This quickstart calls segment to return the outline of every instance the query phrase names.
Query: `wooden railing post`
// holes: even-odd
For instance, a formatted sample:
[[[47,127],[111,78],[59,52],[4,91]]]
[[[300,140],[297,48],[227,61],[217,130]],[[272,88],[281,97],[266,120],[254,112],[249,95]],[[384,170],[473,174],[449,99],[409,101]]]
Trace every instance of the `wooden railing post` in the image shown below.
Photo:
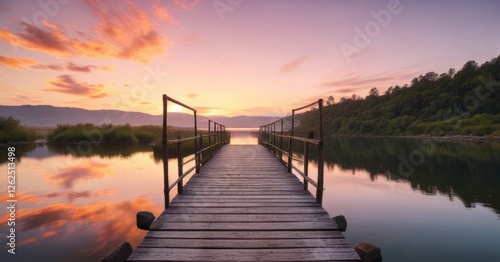
[[[211,120],[208,120],[208,136],[209,148],[208,152],[209,156],[209,160],[212,156],[212,149],[211,145],[212,147],[211,138]]]
[[[168,208],[169,204],[169,192],[168,165],[168,161],[167,128],[167,96],[163,94],[163,117],[162,138],[162,159],[163,163],[164,185],[164,201],[165,209]]]
[[[272,134],[272,141],[273,149],[273,153],[276,157],[276,143],[275,128],[275,124],[274,122],[272,126],[270,126]]]
[[[200,153],[199,151],[200,164],[202,167],[204,163],[203,160],[203,151],[200,151],[204,148],[203,145],[203,132],[199,137]]]
[[[295,110],[292,110],[292,116],[291,131],[289,141],[288,161],[288,172],[292,172],[292,138],[294,134],[294,116]]]
[[[194,132],[195,140],[194,138],[195,148],[195,159],[196,173],[199,173],[200,167],[200,161],[198,153],[199,146],[198,145],[198,141],[197,136],[198,138],[197,125],[197,113],[198,112],[194,111]]]
[[[180,178],[183,174],[183,158],[181,150],[181,142],[178,142],[177,145],[177,149],[178,175]],[[181,179],[178,183],[177,188],[178,190],[178,194],[182,194],[183,190],[183,183]],[[179,141],[181,138],[182,137],[178,137]]]
[[[304,142],[304,174],[307,178],[308,174],[308,170],[309,152],[309,142]],[[308,182],[306,178],[304,178],[303,181],[304,186],[304,190],[308,190]]]
[[[317,202],[321,205],[322,203],[323,195],[324,179],[323,146],[324,137],[323,128],[323,116],[322,118],[323,100],[321,99],[318,100],[319,120],[319,129],[320,133],[319,138],[320,142],[318,145],[318,174],[317,187],[316,198]]]
[[[282,138],[283,134],[283,117],[281,120],[280,138],[280,161],[283,162],[283,136]]]

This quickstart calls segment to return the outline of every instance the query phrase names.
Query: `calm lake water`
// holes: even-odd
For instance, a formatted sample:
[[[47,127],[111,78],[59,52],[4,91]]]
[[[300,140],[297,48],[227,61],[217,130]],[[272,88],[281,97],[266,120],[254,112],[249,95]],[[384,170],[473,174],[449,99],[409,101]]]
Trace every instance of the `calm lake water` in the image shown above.
[[[348,219],[348,228],[344,235],[352,245],[366,240],[381,247],[385,261],[500,261],[500,143],[448,143],[426,140],[371,138],[329,138],[325,145],[325,177],[324,206],[331,216],[342,214]],[[148,210],[159,216],[164,206],[162,165],[160,157],[153,153],[152,146],[103,145],[86,148],[73,146],[32,146],[16,146],[17,168],[16,255],[7,254],[6,243],[8,215],[4,207],[0,213],[0,261],[97,261],[118,244],[126,240],[136,246],[146,233],[135,226],[136,211]],[[0,191],[0,201],[7,206],[6,165],[7,148],[1,148],[0,169],[4,173]],[[233,132],[231,144],[257,144],[257,139],[248,131]],[[170,165],[173,180],[176,169],[176,159],[171,159]],[[317,170],[315,159],[310,162],[310,171]]]

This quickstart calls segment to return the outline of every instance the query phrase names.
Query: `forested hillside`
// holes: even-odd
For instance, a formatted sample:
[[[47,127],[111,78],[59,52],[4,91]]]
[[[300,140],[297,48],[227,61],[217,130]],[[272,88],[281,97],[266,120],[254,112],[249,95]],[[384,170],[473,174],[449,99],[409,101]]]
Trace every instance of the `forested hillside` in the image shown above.
[[[445,73],[439,74],[431,72],[413,79],[410,85],[389,87],[383,94],[379,94],[378,89],[374,87],[365,99],[355,95],[348,99],[341,99],[338,104],[333,102],[331,97],[324,109],[324,117],[325,133],[330,134],[375,135],[474,135],[483,136],[487,135],[500,136],[500,56],[479,66],[475,61],[469,61],[459,70],[451,69]],[[314,128],[318,116],[317,112],[311,111],[305,113],[300,117],[301,123],[299,128],[305,130]]]

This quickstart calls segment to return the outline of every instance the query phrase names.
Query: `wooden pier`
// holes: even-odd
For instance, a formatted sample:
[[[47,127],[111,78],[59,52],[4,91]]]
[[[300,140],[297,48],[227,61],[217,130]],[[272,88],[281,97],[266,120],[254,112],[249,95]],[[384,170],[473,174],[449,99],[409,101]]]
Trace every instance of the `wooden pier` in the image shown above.
[[[229,135],[222,124],[207,119],[208,128],[200,133],[196,109],[163,94],[163,152],[165,211],[151,224],[153,217],[149,213],[146,225],[140,223],[139,227],[150,231],[129,257],[127,261],[361,261],[356,251],[349,245],[336,225],[321,205],[323,197],[323,147],[322,100],[292,110],[292,115],[259,128],[259,145],[228,145]],[[167,105],[168,101],[193,111],[194,137],[169,139]],[[307,138],[294,135],[294,113],[312,106],[317,106],[319,115],[317,139],[311,130]],[[177,145],[178,179],[169,184],[168,145]],[[308,162],[310,149],[316,150],[318,174],[316,182],[308,176]],[[194,142],[195,151],[192,158],[186,161],[180,144]],[[294,143],[303,143],[304,152],[302,160],[294,156]],[[177,187],[177,196],[170,202],[169,192]],[[196,172],[184,186],[183,181],[191,172]],[[308,190],[309,185],[316,188],[315,198]],[[130,244],[121,245],[126,252],[130,255]],[[184,171],[184,165],[194,162],[194,166]],[[293,162],[302,162],[302,171]],[[302,176],[302,183],[292,172]]]
[[[176,196],[170,203],[169,207],[153,222],[147,235],[128,259],[128,261],[360,261],[358,254],[346,241],[329,215],[317,202],[310,192],[304,189],[302,184],[271,152],[261,145],[225,145],[184,185],[183,193]]]

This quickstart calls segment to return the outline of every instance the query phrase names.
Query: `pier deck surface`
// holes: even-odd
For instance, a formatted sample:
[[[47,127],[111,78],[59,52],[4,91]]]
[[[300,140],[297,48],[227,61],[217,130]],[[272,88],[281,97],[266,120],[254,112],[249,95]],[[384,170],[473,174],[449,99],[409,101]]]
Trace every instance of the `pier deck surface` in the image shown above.
[[[347,242],[344,237],[323,207],[319,205],[309,191],[304,191],[303,185],[295,175],[287,172],[287,168],[262,145],[226,145],[220,150],[186,183],[182,194],[176,196],[165,211],[152,224],[148,233],[128,260],[133,261],[361,261],[355,250]]]

